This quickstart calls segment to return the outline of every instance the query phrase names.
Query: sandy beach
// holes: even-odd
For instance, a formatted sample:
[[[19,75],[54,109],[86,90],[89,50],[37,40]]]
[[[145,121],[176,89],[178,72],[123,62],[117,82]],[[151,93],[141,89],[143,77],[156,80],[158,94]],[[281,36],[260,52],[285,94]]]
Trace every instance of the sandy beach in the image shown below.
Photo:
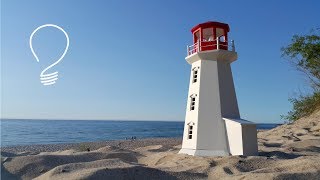
[[[76,144],[34,145],[27,146],[7,147],[1,149],[2,179],[92,179],[319,179],[320,175],[320,110],[309,117],[300,120],[294,123],[280,126],[270,130],[258,132],[259,156],[195,157],[187,155],[177,154],[181,146],[181,138],[167,138],[147,139],[131,141],[131,140],[99,142],[92,142]]]

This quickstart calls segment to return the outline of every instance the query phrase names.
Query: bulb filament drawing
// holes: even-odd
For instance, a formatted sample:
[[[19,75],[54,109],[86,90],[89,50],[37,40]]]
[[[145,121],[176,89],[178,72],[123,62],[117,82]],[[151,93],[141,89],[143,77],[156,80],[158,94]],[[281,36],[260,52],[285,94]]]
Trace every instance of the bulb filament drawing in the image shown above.
[[[69,38],[67,33],[59,26],[52,24],[46,24],[40,26],[33,31],[30,37],[29,42],[30,48],[32,53],[38,62],[39,62],[39,59],[34,50],[32,44],[32,40],[35,33],[39,30],[46,27],[53,27],[58,29],[63,32],[66,38],[67,42],[65,49],[63,53],[58,60],[44,69],[40,74],[40,82],[44,85],[51,85],[55,84],[58,79],[58,71],[56,71],[52,73],[46,73],[49,69],[56,65],[63,59],[65,55],[68,50],[69,46]]]

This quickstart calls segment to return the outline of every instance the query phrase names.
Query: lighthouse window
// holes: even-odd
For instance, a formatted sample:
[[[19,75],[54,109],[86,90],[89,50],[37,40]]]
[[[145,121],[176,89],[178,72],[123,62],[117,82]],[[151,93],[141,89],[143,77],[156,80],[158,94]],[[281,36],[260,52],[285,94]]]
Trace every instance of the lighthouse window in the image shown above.
[[[212,41],[213,39],[213,28],[205,28],[207,29],[203,29],[203,41]]]
[[[188,132],[188,139],[192,139],[193,126],[189,125]]]
[[[193,73],[193,83],[197,82],[198,72],[198,70],[194,70]]]
[[[191,101],[190,108],[191,111],[195,109],[195,97],[191,97]]]
[[[199,72],[199,67],[196,67],[192,69],[193,73],[192,78],[192,83],[196,83],[198,78]]]
[[[225,42],[225,36],[220,36],[219,39],[220,42]]]

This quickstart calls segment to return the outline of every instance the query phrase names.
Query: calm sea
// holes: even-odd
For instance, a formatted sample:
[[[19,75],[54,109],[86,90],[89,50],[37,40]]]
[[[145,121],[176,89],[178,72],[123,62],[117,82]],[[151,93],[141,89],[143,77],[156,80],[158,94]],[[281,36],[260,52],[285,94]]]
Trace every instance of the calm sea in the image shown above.
[[[32,144],[44,144],[67,143],[72,143],[94,141],[117,140],[121,140],[135,136],[139,139],[144,138],[167,137],[182,137],[184,122],[145,121],[105,121],[83,120],[11,120],[1,119],[1,146],[27,145]],[[275,127],[279,124],[258,124],[257,129],[270,129]]]

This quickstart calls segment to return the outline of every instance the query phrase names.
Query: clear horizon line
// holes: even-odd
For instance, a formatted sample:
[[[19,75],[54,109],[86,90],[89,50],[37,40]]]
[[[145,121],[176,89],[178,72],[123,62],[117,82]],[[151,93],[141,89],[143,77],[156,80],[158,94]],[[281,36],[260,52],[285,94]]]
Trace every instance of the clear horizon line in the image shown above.
[[[46,120],[44,121],[51,120],[57,120],[61,121],[65,120],[76,121],[91,121],[89,120],[94,121],[160,121],[169,122],[167,121],[172,122],[184,122],[184,120],[146,120],[132,119],[128,120],[130,119],[60,119],[62,118],[57,119],[53,119],[39,118],[0,118],[0,120]]]

